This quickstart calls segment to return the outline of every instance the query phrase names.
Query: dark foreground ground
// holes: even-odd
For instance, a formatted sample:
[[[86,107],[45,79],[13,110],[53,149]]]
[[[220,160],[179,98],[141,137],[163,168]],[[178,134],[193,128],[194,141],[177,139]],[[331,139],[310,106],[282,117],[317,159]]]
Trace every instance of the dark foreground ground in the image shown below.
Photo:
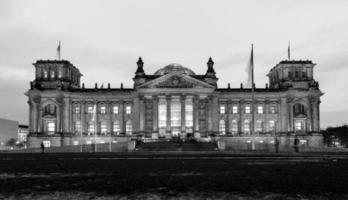
[[[170,198],[199,199],[304,199],[348,199],[348,154],[330,154],[326,155],[314,154],[237,154],[213,152],[209,153],[187,153],[183,154],[167,153],[160,153],[152,155],[137,153],[109,154],[105,153],[91,154],[0,154],[0,199],[111,199],[129,198],[140,199],[166,199]]]

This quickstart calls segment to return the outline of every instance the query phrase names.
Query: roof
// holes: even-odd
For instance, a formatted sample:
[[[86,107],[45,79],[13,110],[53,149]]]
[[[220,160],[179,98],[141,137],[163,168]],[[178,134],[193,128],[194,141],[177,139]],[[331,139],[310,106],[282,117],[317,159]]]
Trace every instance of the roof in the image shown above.
[[[195,74],[192,70],[182,66],[182,65],[177,63],[173,63],[171,64],[170,64],[158,70],[153,74],[156,75],[164,75],[170,73],[174,71],[181,71],[186,74],[189,75],[195,75]]]

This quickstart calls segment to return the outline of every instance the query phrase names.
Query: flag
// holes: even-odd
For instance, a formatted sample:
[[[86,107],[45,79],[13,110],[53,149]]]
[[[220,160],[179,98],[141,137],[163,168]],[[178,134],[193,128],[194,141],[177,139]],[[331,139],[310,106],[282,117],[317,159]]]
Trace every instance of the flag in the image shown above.
[[[288,60],[290,60],[290,40],[288,43]]]
[[[251,88],[254,82],[254,67],[253,52],[253,43],[251,49],[251,54],[250,59],[248,63],[247,70],[248,77],[246,85],[247,89],[249,87]]]
[[[59,61],[61,58],[61,43],[59,40],[59,44],[57,48],[57,57]]]

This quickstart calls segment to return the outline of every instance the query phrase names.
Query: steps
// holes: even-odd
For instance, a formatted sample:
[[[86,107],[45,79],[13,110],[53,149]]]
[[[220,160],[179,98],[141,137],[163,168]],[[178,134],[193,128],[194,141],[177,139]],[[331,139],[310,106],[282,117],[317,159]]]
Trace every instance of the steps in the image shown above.
[[[156,142],[151,142],[143,143],[137,146],[137,151],[187,151],[215,151],[216,147],[214,143],[202,142],[185,142],[183,143],[179,141],[158,141]]]

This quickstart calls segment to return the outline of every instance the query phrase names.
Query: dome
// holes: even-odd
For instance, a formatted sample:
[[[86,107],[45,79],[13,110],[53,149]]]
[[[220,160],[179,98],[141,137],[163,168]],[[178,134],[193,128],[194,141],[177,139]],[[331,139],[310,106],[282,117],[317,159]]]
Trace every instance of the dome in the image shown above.
[[[170,64],[158,70],[153,74],[156,75],[163,75],[173,72],[177,71],[181,71],[186,74],[189,75],[195,75],[195,73],[191,70],[187,68],[182,66],[182,65],[175,63],[171,64]]]

